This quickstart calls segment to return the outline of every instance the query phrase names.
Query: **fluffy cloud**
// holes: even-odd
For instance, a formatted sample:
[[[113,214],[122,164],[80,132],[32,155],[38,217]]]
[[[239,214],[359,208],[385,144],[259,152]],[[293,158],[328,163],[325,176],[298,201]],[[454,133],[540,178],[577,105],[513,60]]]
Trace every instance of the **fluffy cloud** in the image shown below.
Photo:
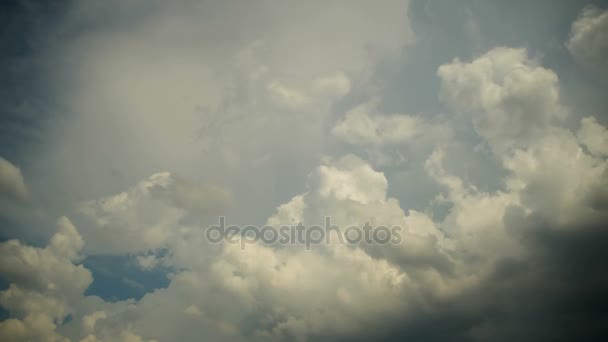
[[[213,247],[204,241],[202,230],[188,229],[176,220],[167,223],[167,232],[179,229],[186,233],[163,241],[169,252],[163,262],[179,270],[172,278],[169,287],[146,295],[138,302],[120,302],[113,304],[86,304],[97,300],[81,298],[81,314],[61,330],[76,331],[87,341],[138,338],[141,333],[159,339],[198,340],[200,327],[205,327],[206,337],[215,340],[297,339],[306,340],[321,336],[347,337],[375,335],[361,329],[361,321],[378,333],[391,335],[397,317],[417,326],[414,318],[425,306],[443,303],[460,303],[471,291],[488,286],[487,280],[496,276],[496,265],[507,259],[525,260],[533,255],[519,237],[530,220],[524,217],[514,221],[511,208],[523,208],[529,212],[542,212],[525,200],[526,187],[513,187],[498,193],[483,193],[443,168],[443,150],[437,149],[427,160],[426,169],[447,191],[438,199],[454,205],[443,221],[435,222],[423,213],[411,210],[406,215],[396,199],[387,196],[388,184],[386,177],[363,160],[352,155],[333,160],[328,159],[311,173],[308,190],[280,206],[267,223],[275,225],[292,224],[292,218],[313,224],[330,215],[334,224],[344,227],[369,221],[376,225],[399,226],[403,228],[401,243],[386,246],[333,244],[306,251],[297,246],[277,248],[272,246],[250,245],[243,251],[238,244],[225,244]],[[159,186],[165,195],[172,181],[168,174],[159,174],[141,182],[128,193],[93,202],[108,208],[122,208],[129,212],[107,210],[97,219],[106,223],[117,219],[123,223],[122,230],[146,226],[120,218],[144,215],[125,203],[134,203],[138,206],[151,200],[152,189]],[[67,226],[52,238],[47,249],[70,260],[83,243]],[[535,178],[526,178],[526,166],[512,164],[513,176],[526,185],[533,184]],[[518,153],[529,153],[543,163],[545,148],[536,143]],[[157,212],[174,207],[175,202],[161,200]],[[166,324],[176,324],[171,317],[181,317],[178,331],[166,329]],[[480,325],[474,334],[487,337],[489,327]],[[150,250],[154,245],[139,247],[132,241],[132,252]],[[581,159],[581,167],[592,167],[586,159]],[[35,307],[53,307],[54,301]],[[152,308],[163,307],[161,313]]]
[[[437,73],[442,82],[440,98],[455,109],[471,117],[476,130],[494,149],[503,150],[510,147],[524,146],[543,135],[551,124],[565,117],[566,111],[559,99],[558,76],[552,71],[544,68],[528,57],[525,49],[495,48],[469,63],[464,63],[458,60],[440,67]]]
[[[453,135],[453,131],[441,117],[430,119],[422,115],[394,114],[387,114],[378,109],[378,100],[372,100],[349,109],[344,116],[335,122],[331,128],[330,134],[336,141],[345,143],[356,150],[363,149],[367,155],[367,159],[379,166],[389,166],[406,162],[404,155],[406,149],[423,151],[428,148],[450,140]]]
[[[591,154],[598,156],[608,156],[608,130],[597,122],[597,120],[593,117],[587,117],[581,120],[581,126],[577,133],[577,137],[581,143],[588,149]]]
[[[71,313],[78,304],[85,289],[92,283],[92,277],[90,272],[82,266],[73,264],[84,243],[75,228],[67,218],[63,217],[58,220],[58,230],[49,243],[45,248],[38,248],[24,245],[14,239],[0,244],[0,255],[2,256],[0,264],[0,273],[11,283],[10,287],[0,293],[0,304],[10,312],[12,318],[0,323],[0,335],[7,341],[37,340],[44,341],[64,341],[55,331],[57,325],[62,323],[66,316]]]
[[[602,72],[608,67],[606,60],[608,60],[608,11],[602,10],[594,6],[587,6],[581,13],[578,18],[572,25],[570,34],[570,38],[566,44],[567,48],[577,61],[585,67]]]
[[[180,222],[190,215],[198,218],[214,214],[220,214],[230,202],[230,195],[224,190],[217,187],[193,184],[166,172],[155,174],[137,184],[125,192],[97,200],[86,201],[80,204],[78,210],[83,217],[83,232],[87,238],[94,242],[89,248],[90,252],[97,253],[125,253],[144,252],[165,247],[169,241],[184,233],[185,228]],[[122,238],[116,240],[117,235]]]
[[[129,322],[133,328],[162,340],[177,338],[184,340],[196,340],[200,338],[198,325],[208,327],[208,336],[213,339],[294,338],[302,340],[324,335],[352,336],[366,332],[358,327],[363,320],[383,330],[410,305],[420,305],[417,285],[395,265],[382,259],[375,259],[362,250],[344,245],[328,245],[326,253],[318,254],[298,248],[276,249],[269,246],[250,245],[243,251],[238,244],[226,244],[214,247],[204,240],[202,228],[181,228],[188,233],[183,236],[175,236],[165,244],[169,251],[163,262],[181,271],[174,275],[169,287],[147,295],[132,309],[138,318]],[[312,182],[310,191],[279,207],[276,217],[268,218],[269,222],[292,224],[291,215],[317,216],[324,203],[334,203],[333,211],[327,213],[339,221],[344,218],[345,210],[355,214],[357,209],[370,205],[387,212],[387,217],[377,217],[378,222],[406,224],[403,213],[394,199],[386,201],[386,179],[360,159],[351,156],[319,167],[312,177],[318,179]],[[115,327],[107,325],[126,314],[119,310],[105,310],[84,319],[85,325],[100,330],[121,331]],[[184,317],[179,335],[165,328],[164,317]],[[123,212],[106,211],[102,220],[125,217]],[[421,231],[420,238],[431,243],[433,236]],[[163,306],[163,313],[151,313],[150,308]],[[365,193],[369,186],[379,188],[377,193]],[[362,214],[350,219],[357,221],[370,218]],[[168,230],[180,229],[176,222],[167,226]],[[303,212],[303,206],[309,206],[318,212]],[[136,252],[139,248],[132,240],[130,252]],[[145,225],[122,226],[122,231]],[[239,325],[242,321],[249,322],[246,326]],[[132,212],[127,216],[136,216],[138,212]],[[97,227],[102,231],[106,226]]]
[[[442,276],[448,256],[441,250],[445,237],[425,214],[412,211],[406,217],[395,199],[387,198],[387,181],[383,174],[374,170],[364,161],[354,156],[347,156],[338,160],[329,160],[312,173],[310,189],[277,209],[277,216],[269,217],[268,222],[291,224],[291,215],[301,215],[306,222],[312,222],[322,215],[329,215],[340,225],[370,221],[378,225],[401,225],[405,229],[403,243],[388,251],[336,244],[323,247],[324,253],[310,252],[298,247],[276,249],[270,246],[250,245],[243,251],[238,244],[225,244],[215,249],[205,250],[202,229],[190,229],[187,236],[175,236],[166,242],[169,253],[165,262],[179,270],[173,277],[169,287],[149,294],[136,303],[124,302],[99,304],[94,297],[83,297],[82,293],[91,281],[89,272],[81,266],[73,266],[84,243],[67,218],[60,219],[60,230],[53,236],[45,250],[24,246],[16,242],[7,242],[2,255],[17,255],[16,249],[45,255],[46,261],[61,260],[61,266],[72,273],[58,273],[59,266],[47,267],[48,276],[28,271],[27,267],[37,267],[38,263],[15,266],[11,258],[6,259],[7,266],[1,271],[16,283],[4,293],[3,305],[13,312],[43,311],[48,315],[55,314],[45,334],[49,336],[68,313],[73,315],[72,321],[61,327],[62,334],[85,341],[116,340],[128,341],[141,333],[162,340],[177,338],[184,340],[199,340],[199,326],[205,326],[210,339],[276,339],[291,338],[305,340],[318,336],[351,336],[371,334],[362,329],[361,322],[385,332],[398,317],[406,317],[422,306],[427,296],[447,298],[476,282],[469,280]],[[107,209],[122,208],[130,212],[107,210],[96,220],[100,222],[122,222],[121,231],[144,226],[120,218],[148,215],[140,213],[127,203],[142,204],[150,189],[156,186],[166,187],[169,179],[160,174],[143,181],[127,194],[140,196],[114,196],[96,203]],[[181,332],[166,328],[166,324],[175,324],[168,317],[183,317]],[[59,280],[46,280],[55,274],[67,284],[53,284]],[[33,293],[18,292],[22,286],[31,286]],[[132,254],[140,249],[135,241],[130,241]],[[71,293],[68,302],[61,301],[63,293]],[[35,274],[42,278],[30,280],[25,276]],[[167,227],[175,230],[179,226],[174,222]],[[164,201],[162,205],[170,208],[174,203]],[[149,311],[160,305],[163,312]],[[94,229],[103,230],[108,227],[102,224]],[[18,269],[26,272],[19,277]]]
[[[565,112],[558,90],[557,77],[554,72],[537,65],[528,59],[525,50],[497,48],[468,63],[458,61],[439,67],[438,74],[442,81],[442,99],[455,109],[471,113],[473,123],[478,134],[490,144],[496,157],[511,174],[505,180],[508,191],[517,193],[524,206],[556,225],[569,226],[590,219],[594,221],[605,216],[602,206],[606,184],[606,162],[598,153],[605,135],[605,128],[590,118],[583,119],[578,141],[573,133],[557,124]],[[580,140],[593,155],[586,154],[580,145]],[[451,184],[454,188],[462,184]],[[550,175],[545,170],[552,170]]]
[[[44,60],[53,67],[46,81],[65,116],[50,118],[34,154],[26,156],[28,188],[18,168],[0,158],[0,189],[7,198],[30,201],[44,208],[44,218],[65,212],[45,247],[35,247],[15,239],[0,243],[0,273],[9,285],[0,292],[0,305],[10,313],[0,324],[0,339],[10,341],[161,341],[372,340],[477,341],[594,339],[605,332],[606,234],[604,224],[608,219],[608,133],[601,116],[580,118],[563,92],[560,69],[523,48],[496,47],[477,54],[485,42],[497,45],[474,10],[436,12],[458,6],[415,1],[413,22],[440,26],[439,32],[449,38],[452,30],[465,32],[477,46],[442,50],[421,31],[414,49],[401,51],[411,40],[405,5],[401,1],[293,4],[259,3],[203,4],[187,0],[176,2],[83,2],[71,5],[54,33],[64,38],[45,51]],[[167,276],[169,286],[152,290],[139,299],[109,300],[85,292],[94,281],[91,271],[80,264],[93,255],[122,256],[146,271]],[[229,224],[320,225],[331,217],[330,245],[250,244],[244,236],[235,236],[236,243],[207,241],[204,226],[216,223],[217,215],[225,215]],[[432,107],[417,111],[387,95],[387,78],[399,78],[400,57],[416,62],[427,59],[416,82],[436,81]],[[567,47],[581,64],[598,67],[605,13],[587,7],[573,25]],[[366,224],[398,228],[399,238],[389,243],[345,243],[345,227]],[[400,86],[392,91],[420,93]],[[466,12],[465,24],[456,19]]]
[[[152,191],[163,191],[170,186],[172,179],[170,173],[159,173],[152,176],[147,180],[140,182],[129,191],[98,200],[85,202],[81,204],[79,211],[87,217],[92,225],[91,234],[95,235],[90,239],[101,245],[96,250],[106,252],[125,253],[137,251],[145,251],[162,247],[173,232],[178,222],[184,216],[184,211],[174,206],[167,205],[152,196]],[[97,248],[93,246],[93,251]],[[85,229],[85,233],[89,232]]]

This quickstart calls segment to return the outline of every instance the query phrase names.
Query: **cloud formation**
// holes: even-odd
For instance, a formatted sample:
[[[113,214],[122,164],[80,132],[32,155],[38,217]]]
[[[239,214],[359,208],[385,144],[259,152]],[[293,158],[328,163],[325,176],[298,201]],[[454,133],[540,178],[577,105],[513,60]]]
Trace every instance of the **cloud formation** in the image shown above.
[[[573,100],[587,87],[604,88],[606,83],[589,76],[589,70],[604,71],[606,11],[596,7],[555,6],[556,13],[510,30],[516,36],[547,22],[547,40],[559,38],[559,44],[539,45],[543,30],[535,30],[529,41],[517,40],[500,29],[500,17],[537,11],[534,6],[514,4],[510,13],[494,2],[452,4],[430,1],[304,3],[246,2],[213,3],[188,1],[70,2],[49,28],[49,44],[35,54],[48,69],[44,81],[52,115],[40,125],[40,144],[29,142],[17,153],[20,168],[0,157],[0,202],[10,239],[0,242],[0,305],[8,314],[0,323],[1,341],[315,341],[319,340],[534,341],[602,340],[606,335],[606,254],[608,210],[608,135],[605,112],[588,113]],[[211,243],[204,230],[221,216],[237,225],[324,225],[327,216],[338,229],[327,231],[334,242],[352,225],[400,227],[399,239],[388,244],[318,244],[308,250],[299,244],[245,244],[246,236],[234,236],[238,243]],[[145,293],[141,298],[107,297],[93,290],[101,270],[89,258],[117,260],[141,274],[160,274],[169,285],[156,287],[134,273],[122,276],[116,264],[103,270]],[[552,25],[568,15],[572,20],[560,24],[561,37]],[[400,91],[408,102],[395,98]]]
[[[588,6],[582,10],[577,20],[572,24],[571,35],[566,45],[568,49],[579,63],[588,68],[594,71],[605,71],[607,66],[606,62],[608,55],[608,13],[594,6]]]
[[[22,175],[20,169],[4,158],[0,157],[0,196],[18,200],[25,200],[28,196],[28,192]]]

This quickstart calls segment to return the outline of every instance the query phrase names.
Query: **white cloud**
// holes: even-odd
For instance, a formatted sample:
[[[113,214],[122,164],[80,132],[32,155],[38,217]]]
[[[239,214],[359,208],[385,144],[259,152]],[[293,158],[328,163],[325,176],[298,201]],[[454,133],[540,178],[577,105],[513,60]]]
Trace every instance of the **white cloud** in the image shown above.
[[[69,325],[83,324],[82,328],[70,328],[95,337],[86,337],[91,341],[116,338],[120,332],[128,328],[135,334],[153,336],[160,340],[199,340],[203,331],[207,338],[215,340],[281,339],[288,338],[307,340],[319,336],[353,336],[367,333],[359,324],[364,322],[381,330],[391,325],[397,317],[404,317],[421,305],[424,289],[430,289],[431,293],[448,298],[471,286],[471,280],[445,277],[435,269],[439,260],[448,258],[442,250],[445,242],[443,235],[425,214],[413,211],[406,217],[395,199],[387,198],[387,181],[382,173],[374,170],[364,161],[354,156],[348,156],[335,160],[328,160],[311,174],[310,189],[277,209],[277,215],[267,219],[272,224],[292,224],[291,218],[300,216],[308,224],[329,214],[336,224],[363,223],[370,220],[373,224],[400,225],[404,227],[403,243],[384,251],[336,244],[324,247],[324,253],[306,251],[299,248],[274,248],[270,246],[250,245],[243,251],[238,244],[225,244],[213,247],[203,240],[204,230],[190,229],[187,234],[174,236],[167,244],[168,252],[166,263],[180,270],[172,278],[169,287],[146,295],[137,303],[121,302],[114,304],[85,305],[91,299],[85,298],[81,304],[82,319],[76,317]],[[140,197],[123,195],[120,201],[108,199],[95,202],[105,208],[132,208],[126,204]],[[109,223],[126,216],[123,211],[106,210],[100,220]],[[135,187],[142,193],[166,178],[154,176]],[[411,274],[404,271],[411,263],[418,271]],[[139,251],[139,245],[131,241],[131,253]],[[148,214],[131,211],[130,217]],[[167,330],[167,323],[175,328]],[[240,322],[251,322],[244,327]]]
[[[10,342],[33,341],[56,342],[69,342],[69,340],[63,338],[54,332],[55,328],[55,324],[50,320],[48,316],[36,314],[26,316],[23,320],[14,319],[10,319],[0,322],[0,337],[4,341]]]
[[[53,236],[49,245],[45,248],[37,248],[24,245],[16,240],[10,240],[0,244],[0,253],[3,257],[0,263],[0,272],[9,280],[15,280],[24,288],[47,293],[53,293],[57,291],[72,293],[79,293],[85,290],[92,281],[90,273],[83,266],[76,266],[71,263],[84,243],[68,219],[64,217],[58,220],[58,232]]]
[[[601,72],[605,71],[608,67],[608,11],[592,6],[587,6],[581,12],[578,18],[572,25],[569,41],[565,45],[577,61],[585,67]]]
[[[594,157],[584,152],[571,132],[564,130],[558,130],[527,149],[516,151],[511,157],[505,157],[503,162],[506,168],[512,172],[512,177],[508,178],[508,183],[511,188],[520,192],[521,199],[525,206],[534,210],[547,221],[552,223],[554,227],[576,227],[576,225],[606,217],[606,206],[603,202],[608,190],[608,180],[607,176],[608,165],[605,159]]]
[[[530,283],[525,269],[509,266],[530,262],[532,273],[548,262],[562,263],[560,258],[533,259],[539,252],[529,235],[578,230],[608,220],[607,131],[595,118],[584,118],[576,135],[561,125],[569,110],[561,101],[558,75],[528,56],[527,50],[498,47],[468,61],[455,60],[438,68],[442,99],[454,117],[384,113],[382,93],[372,100],[355,98],[375,81],[369,69],[394,67],[381,56],[395,56],[410,39],[402,1],[280,4],[273,2],[215,4],[148,2],[79,2],[66,15],[65,32],[73,25],[81,30],[54,53],[68,61],[54,68],[59,100],[68,112],[66,120],[52,121],[44,137],[49,143],[33,166],[46,172],[35,186],[69,208],[77,205],[76,228],[66,216],[59,219],[57,230],[45,247],[33,247],[13,239],[0,244],[0,273],[11,285],[0,293],[0,303],[12,316],[0,324],[1,340],[96,341],[225,341],[381,338],[397,330],[431,326],[457,316],[457,330],[468,338],[494,322],[491,315],[519,309],[521,285],[506,281],[514,273]],[[226,211],[235,215],[238,222],[289,225],[299,222],[323,225],[326,215],[340,228],[367,223],[401,228],[399,241],[389,245],[331,243],[307,251],[301,246],[215,244],[206,241],[203,221]],[[142,270],[168,268],[169,286],[146,293],[140,300],[109,301],[83,294],[93,280],[90,271],[78,263],[88,254],[131,255]],[[495,189],[476,186],[478,180],[451,164],[465,164],[483,151],[501,170],[491,176]],[[597,39],[600,14],[586,11],[574,25],[569,47],[573,52]],[[26,199],[28,192],[18,167],[0,158],[0,189],[14,198]],[[398,194],[394,183],[418,182],[398,172],[418,166],[436,188]],[[474,133],[492,150],[455,148]],[[396,199],[420,197],[435,198],[415,210]],[[495,285],[516,288],[502,304]],[[597,49],[580,58],[597,63]],[[111,29],[103,24],[110,13],[115,21]],[[363,158],[340,150],[349,148],[367,157]],[[345,115],[332,123],[332,118],[344,111]]]
[[[451,63],[440,66],[437,73],[441,81],[441,90],[440,99],[454,109],[471,117],[476,131],[497,151],[502,151],[507,148],[524,146],[541,137],[553,123],[564,118],[567,112],[560,102],[558,83],[558,76],[552,71],[544,68],[528,56],[526,50],[499,47],[491,50],[469,63],[456,59]]]
[[[534,213],[554,227],[572,227],[583,223],[606,217],[604,200],[608,181],[606,174],[607,162],[602,158],[596,157],[603,147],[604,128],[596,123],[594,119],[583,119],[577,138],[568,130],[558,125],[567,111],[559,96],[557,75],[552,71],[544,68],[528,58],[525,50],[518,49],[496,48],[468,63],[456,60],[439,68],[438,74],[442,82],[442,99],[456,110],[470,114],[476,131],[492,148],[495,156],[510,173],[505,180],[506,191],[517,198],[528,214]],[[463,187],[462,181],[457,178],[440,177],[443,183],[454,189]],[[585,153],[579,145],[579,141],[587,146],[592,155]],[[502,218],[502,214],[493,215]]]
[[[172,240],[184,234],[189,230],[179,222],[189,215],[198,218],[220,214],[231,201],[231,195],[224,190],[217,187],[192,184],[180,178],[166,172],[155,174],[137,184],[127,191],[96,200],[85,201],[80,204],[78,209],[84,218],[81,230],[87,239],[91,241],[91,245],[87,247],[91,253],[127,253],[144,252],[164,247]],[[151,260],[141,258],[142,266],[152,267]]]
[[[277,81],[273,81],[267,85],[267,89],[273,98],[282,105],[285,105],[292,108],[297,108],[305,106],[310,100],[307,95],[301,91],[287,87]]]
[[[167,203],[159,196],[154,196],[155,192],[165,191],[169,192],[174,180],[169,173],[158,173],[137,184],[129,191],[97,200],[86,201],[80,204],[79,211],[88,219],[83,227],[83,232],[93,244],[90,248],[92,252],[105,253],[125,253],[142,252],[163,247],[174,234],[178,234],[179,220],[185,216],[185,211]]]
[[[95,325],[98,320],[101,320],[107,318],[106,312],[102,311],[97,311],[85,316],[84,316],[82,320],[83,322],[83,328],[86,332],[91,333],[95,331]]]
[[[351,144],[358,145],[371,145],[400,144],[412,142],[426,132],[428,127],[422,118],[403,114],[395,114],[383,115],[377,112],[374,103],[366,103],[348,111],[343,119],[336,123],[332,130],[332,134],[338,138]]]
[[[395,113],[384,113],[378,109],[378,99],[363,103],[347,110],[343,117],[337,120],[331,128],[330,134],[337,141],[347,143],[351,151],[364,152],[368,161],[379,167],[393,167],[412,162],[411,158],[415,158],[425,154],[425,150],[431,149],[435,145],[449,142],[453,136],[453,131],[442,115],[431,118],[422,114],[414,115]]]
[[[384,175],[373,170],[370,165],[355,156],[351,155],[342,158],[333,165],[325,165],[319,166],[313,180],[316,184],[318,194],[322,197],[328,198],[335,198],[339,200],[348,200],[364,204],[373,202],[384,201],[388,184]]]
[[[586,117],[581,120],[581,125],[577,133],[578,140],[595,156],[608,156],[608,131],[605,127],[598,123],[594,117]]]
[[[7,196],[19,200],[25,200],[28,196],[28,191],[23,177],[21,173],[20,169],[4,158],[0,157],[0,196]]]
[[[10,311],[12,318],[0,323],[0,335],[3,340],[12,341],[37,340],[44,341],[64,341],[56,332],[56,326],[62,323],[66,316],[78,305],[85,290],[92,282],[91,273],[81,265],[77,266],[72,264],[82,246],[83,242],[80,236],[67,218],[63,217],[58,220],[58,231],[52,238],[48,246],[44,248],[38,248],[24,245],[14,239],[0,244],[0,272],[11,284],[8,289],[0,292],[0,305]]]
[[[190,226],[183,219],[191,206],[177,204],[194,199],[208,207],[206,196],[175,195],[175,178],[168,173],[155,174],[126,192],[82,204],[81,210],[95,223],[83,231],[101,251],[135,254],[143,267],[148,269],[162,263],[176,269],[169,286],[145,295],[139,302],[97,303],[87,296],[80,304],[82,318],[68,324],[85,339],[115,339],[127,334],[149,336],[162,340],[198,340],[202,330],[207,338],[215,340],[279,339],[286,338],[305,340],[321,336],[351,337],[365,332],[359,322],[381,331],[390,327],[397,319],[405,322],[429,302],[452,300],[484,284],[498,262],[505,259],[524,260],[530,253],[517,237],[519,229],[525,228],[526,218],[516,226],[505,219],[513,208],[521,208],[525,216],[534,212],[561,226],[584,221],[583,216],[598,215],[593,199],[605,178],[605,161],[585,153],[572,133],[556,125],[550,113],[548,119],[538,119],[534,133],[518,132],[528,138],[511,144],[516,139],[493,121],[505,122],[501,115],[510,112],[502,99],[488,105],[475,107],[473,121],[482,116],[494,131],[476,127],[481,137],[498,148],[492,150],[508,173],[503,191],[483,192],[464,179],[451,173],[444,166],[445,150],[438,148],[427,159],[426,170],[445,190],[435,200],[452,205],[445,218],[434,222],[426,213],[413,210],[405,212],[396,199],[388,195],[389,183],[385,175],[355,155],[325,159],[310,173],[307,189],[278,207],[267,222],[274,225],[293,224],[292,218],[310,224],[322,224],[325,216],[341,227],[366,223],[402,227],[400,243],[385,246],[367,245],[347,246],[336,243],[308,252],[299,247],[250,245],[243,251],[238,244],[211,245],[205,241],[203,230]],[[489,58],[503,61],[490,74],[507,74],[518,68],[547,80],[556,90],[552,72],[539,66],[527,65],[524,52],[517,50],[493,50]],[[73,251],[81,245],[68,228],[46,248]],[[468,78],[474,67],[484,63],[477,60],[469,64],[451,65],[452,76]],[[545,104],[528,103],[525,108],[563,108],[558,98],[540,96],[535,99]],[[461,105],[482,88],[476,86],[472,92],[451,92],[449,104]],[[569,167],[547,177],[543,169],[557,170],[566,157],[576,155]],[[153,253],[159,247],[167,248],[167,255],[160,258]],[[121,242],[109,237],[117,235],[130,237]],[[497,83],[510,83],[499,76]],[[583,180],[576,180],[578,174],[584,174]],[[168,323],[176,329],[166,329]]]
[[[79,341],[82,342],[111,342],[115,341],[122,342],[156,342],[156,340],[150,340],[144,339],[140,336],[135,334],[127,330],[125,330],[118,333],[112,334],[107,334],[100,337],[95,336],[97,335],[89,335]]]
[[[317,93],[321,95],[327,95],[333,98],[340,98],[345,95],[348,94],[351,89],[351,82],[347,75],[342,72],[338,72],[334,75],[324,77],[320,77],[314,80],[312,86],[312,90]]]
[[[437,196],[436,201],[449,203],[453,206],[440,225],[446,233],[460,249],[475,258],[480,258],[481,263],[471,262],[466,267],[480,267],[479,272],[484,272],[491,264],[490,260],[497,260],[507,256],[514,257],[522,254],[521,246],[511,238],[503,220],[506,210],[511,206],[519,206],[519,198],[517,193],[499,191],[494,193],[485,193],[444,169],[443,162],[446,153],[441,149],[435,149],[426,162],[426,169],[435,180],[446,188],[447,194]]]

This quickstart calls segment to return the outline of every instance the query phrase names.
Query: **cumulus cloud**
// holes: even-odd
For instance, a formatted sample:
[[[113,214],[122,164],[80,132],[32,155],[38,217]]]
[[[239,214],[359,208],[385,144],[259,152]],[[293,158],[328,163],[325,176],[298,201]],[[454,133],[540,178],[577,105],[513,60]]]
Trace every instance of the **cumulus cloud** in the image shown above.
[[[566,46],[570,52],[580,64],[587,68],[598,71],[605,71],[608,66],[606,60],[608,60],[608,11],[600,9],[592,5],[583,9],[578,18],[572,25],[569,39],[566,44]]]
[[[442,82],[440,98],[455,109],[471,117],[476,130],[493,148],[500,150],[528,143],[542,136],[553,122],[563,119],[568,113],[559,101],[558,77],[553,71],[539,66],[537,62],[529,58],[526,49],[494,48],[468,64],[457,60],[438,68],[437,73]]]
[[[88,250],[93,253],[129,253],[144,252],[165,247],[174,238],[183,235],[185,228],[181,222],[189,216],[202,217],[221,214],[230,201],[230,194],[218,187],[192,184],[187,181],[166,172],[154,174],[147,179],[141,181],[127,191],[96,200],[91,200],[80,203],[78,211],[83,220],[83,226],[82,230],[89,240],[94,241]]]
[[[42,125],[41,144],[29,147],[21,158],[28,181],[27,188],[20,169],[0,157],[0,197],[42,208],[43,218],[60,217],[47,243],[10,239],[0,243],[0,275],[7,284],[0,292],[0,304],[10,317],[0,322],[0,339],[8,341],[201,341],[422,340],[426,341],[599,340],[605,335],[606,233],[604,222],[608,222],[608,135],[603,115],[591,116],[572,104],[572,81],[556,62],[553,48],[530,47],[536,40],[513,43],[478,9],[421,1],[364,2],[307,3],[241,2],[214,4],[187,1],[82,2],[69,4],[51,32],[57,40],[41,49],[40,63],[52,65],[44,81],[60,111]],[[229,224],[287,226],[299,223],[324,227],[329,217],[329,244],[254,244],[242,235],[233,236],[235,243],[208,241],[205,229],[223,215]],[[101,298],[95,291],[96,266],[86,262],[91,256],[134,263],[139,274],[165,276],[168,286],[151,290],[138,299]],[[566,46],[582,66],[600,69],[605,12],[588,6],[573,23]],[[345,227],[365,225],[398,229],[398,238],[386,244],[348,241]],[[420,83],[428,98],[418,100],[406,82]],[[130,275],[126,281],[148,289],[145,276]],[[418,77],[402,77],[402,69],[420,65]],[[478,7],[507,14],[501,6],[489,1]],[[513,5],[515,13],[528,13],[528,5]],[[47,228],[37,224],[29,229],[43,236]],[[417,25],[415,45],[409,23]],[[445,42],[461,34],[468,37],[457,42]],[[529,29],[522,24],[509,33]]]
[[[476,131],[492,148],[496,157],[510,173],[505,180],[508,190],[519,192],[519,198],[524,204],[555,224],[568,226],[591,217],[596,220],[606,215],[594,205],[589,204],[603,197],[606,180],[606,161],[597,157],[594,148],[589,148],[593,155],[585,153],[573,133],[558,124],[566,112],[558,91],[557,77],[554,72],[536,65],[528,59],[525,50],[497,48],[468,63],[458,61],[439,67],[438,74],[442,81],[442,99],[456,110],[462,110],[470,113]],[[579,139],[586,145],[593,133],[595,142],[602,137],[604,128],[590,119],[583,119]],[[451,179],[452,187],[460,186]],[[546,174],[546,170],[552,170],[551,174]]]
[[[409,151],[423,151],[436,145],[450,141],[454,132],[441,116],[437,118],[429,118],[423,115],[414,115],[395,113],[385,113],[379,109],[377,100],[371,100],[350,109],[331,126],[330,135],[338,142],[347,144],[356,151],[364,150],[367,159],[377,166],[387,166],[401,164],[408,162],[404,156]]]
[[[44,249],[25,245],[15,240],[10,240],[0,244],[0,254],[2,258],[0,265],[0,272],[6,280],[10,282],[9,288],[0,292],[0,304],[11,313],[11,318],[0,323],[0,335],[5,340],[16,341],[29,340],[52,341],[64,341],[62,337],[56,333],[56,326],[62,323],[66,316],[71,313],[80,300],[84,291],[92,283],[92,277],[90,272],[82,266],[73,264],[83,244],[81,237],[68,219],[63,217],[58,220],[58,230],[49,243]]]
[[[208,338],[216,340],[231,339],[292,339],[305,340],[327,335],[344,337],[370,334],[360,326],[361,321],[380,330],[388,330],[396,318],[414,311],[423,304],[425,294],[422,287],[431,286],[440,288],[444,297],[459,291],[449,286],[456,286],[457,281],[453,279],[440,280],[434,271],[424,271],[425,265],[440,262],[447,257],[433,250],[443,237],[428,217],[421,213],[413,212],[406,217],[395,199],[386,198],[387,182],[382,173],[375,171],[364,161],[354,156],[347,156],[318,167],[311,175],[311,184],[309,190],[277,208],[277,213],[267,220],[274,224],[292,224],[291,219],[300,215],[305,222],[314,222],[323,214],[332,216],[337,224],[360,223],[366,220],[373,220],[375,224],[399,224],[408,227],[404,244],[395,248],[392,254],[371,256],[369,251],[340,244],[324,246],[325,253],[310,252],[297,247],[276,249],[271,246],[250,245],[243,251],[238,244],[224,244],[215,249],[203,240],[203,230],[191,230],[187,237],[181,237],[168,245],[169,251],[166,262],[181,271],[174,275],[168,288],[146,295],[132,309],[138,318],[131,321],[132,327],[163,340],[178,338],[185,340],[199,340],[200,325],[204,326]],[[87,325],[109,330],[107,325],[125,315],[121,310],[106,310],[104,315],[96,314],[87,319]],[[182,317],[178,334],[164,328],[168,317]],[[393,260],[416,263],[420,273],[406,273]],[[162,312],[149,312],[160,304],[163,308]],[[377,192],[366,191],[375,188]]]
[[[597,121],[594,117],[587,117],[581,120],[581,125],[577,133],[577,137],[582,144],[594,155],[599,156],[604,156],[608,155],[608,130],[600,124]]]

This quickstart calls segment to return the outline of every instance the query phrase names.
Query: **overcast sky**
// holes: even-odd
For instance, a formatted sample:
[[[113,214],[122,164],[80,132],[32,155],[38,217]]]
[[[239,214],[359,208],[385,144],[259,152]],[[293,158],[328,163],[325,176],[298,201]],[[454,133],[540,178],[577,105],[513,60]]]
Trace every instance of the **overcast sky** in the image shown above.
[[[0,338],[4,341],[403,341],[601,341],[608,340],[608,87],[608,3],[600,1],[396,0],[277,1],[117,0],[54,1],[14,0],[0,4]],[[300,245],[211,243],[204,232],[222,216],[234,225],[318,225],[328,217],[341,228],[370,222],[376,226],[401,227],[401,239],[392,244],[326,244],[308,250]]]

